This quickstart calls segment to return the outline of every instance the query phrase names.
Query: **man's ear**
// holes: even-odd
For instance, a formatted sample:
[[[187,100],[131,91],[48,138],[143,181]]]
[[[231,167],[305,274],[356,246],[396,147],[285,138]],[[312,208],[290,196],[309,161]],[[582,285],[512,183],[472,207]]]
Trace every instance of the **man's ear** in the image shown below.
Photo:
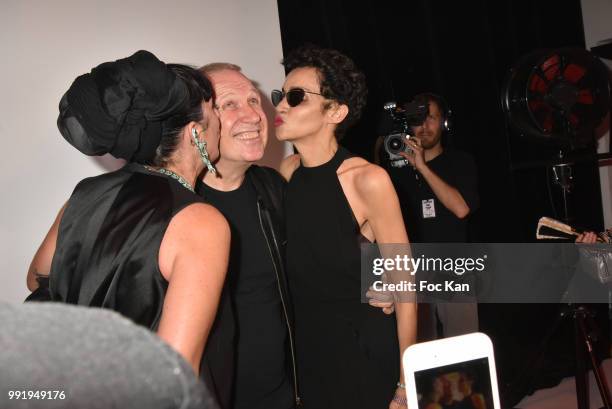
[[[341,123],[345,119],[349,112],[349,109],[347,105],[335,102],[328,108],[328,116],[330,119],[330,123],[337,124]]]

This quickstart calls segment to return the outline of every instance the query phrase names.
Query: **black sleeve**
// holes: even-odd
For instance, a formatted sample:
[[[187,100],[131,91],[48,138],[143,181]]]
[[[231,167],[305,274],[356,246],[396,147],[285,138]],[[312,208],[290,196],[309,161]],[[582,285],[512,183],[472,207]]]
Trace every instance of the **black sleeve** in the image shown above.
[[[479,199],[477,181],[477,172],[476,165],[471,155],[461,152],[456,152],[455,163],[455,175],[454,186],[462,196],[470,210],[470,214],[479,208]]]
[[[35,278],[38,283],[38,288],[33,291],[25,300],[24,302],[41,301],[52,301],[52,297],[49,288],[49,277],[45,276],[41,277],[40,276]]]

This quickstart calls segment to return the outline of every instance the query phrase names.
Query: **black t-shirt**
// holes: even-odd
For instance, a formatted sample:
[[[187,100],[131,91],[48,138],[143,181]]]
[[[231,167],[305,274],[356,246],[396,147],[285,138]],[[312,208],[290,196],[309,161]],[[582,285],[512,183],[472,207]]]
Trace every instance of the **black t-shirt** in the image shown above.
[[[448,242],[467,242],[467,218],[459,219],[440,202],[424,178],[411,165],[400,168],[387,168],[397,192],[410,241],[423,243]],[[471,214],[478,206],[479,202],[477,190],[477,176],[475,164],[471,156],[466,153],[458,151],[445,151],[427,163],[431,170],[447,183],[455,188],[460,192],[470,209]]]
[[[260,226],[257,210],[257,196],[253,186],[247,179],[234,191],[225,192],[216,190],[204,184],[199,186],[207,201],[217,208],[227,219],[231,229],[231,247],[227,278],[234,303],[237,326],[237,337],[236,370],[234,390],[234,408],[270,409],[291,407],[293,400],[286,364],[286,344],[287,330],[282,313],[282,308],[277,281],[269,250]]]

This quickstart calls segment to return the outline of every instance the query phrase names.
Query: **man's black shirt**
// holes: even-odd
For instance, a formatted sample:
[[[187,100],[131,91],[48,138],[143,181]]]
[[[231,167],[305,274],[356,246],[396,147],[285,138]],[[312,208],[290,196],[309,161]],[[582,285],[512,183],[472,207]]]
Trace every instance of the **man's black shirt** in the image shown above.
[[[410,165],[400,168],[387,168],[398,195],[409,238],[411,242],[429,243],[434,242],[467,242],[467,218],[460,219],[444,206],[438,199],[425,179]],[[476,166],[471,156],[461,151],[445,151],[427,163],[431,170],[447,183],[458,190],[467,204],[471,214],[478,206],[477,179]]]
[[[231,245],[227,279],[232,297],[237,325],[236,369],[234,387],[233,409],[249,408],[254,409],[284,409],[294,406],[289,374],[287,373],[286,350],[287,329],[283,318],[281,300],[277,281],[269,250],[259,223],[257,207],[257,192],[246,177],[241,186],[236,190],[227,192],[219,191],[204,184],[200,186],[200,192],[204,192],[206,199],[226,217],[231,229]]]

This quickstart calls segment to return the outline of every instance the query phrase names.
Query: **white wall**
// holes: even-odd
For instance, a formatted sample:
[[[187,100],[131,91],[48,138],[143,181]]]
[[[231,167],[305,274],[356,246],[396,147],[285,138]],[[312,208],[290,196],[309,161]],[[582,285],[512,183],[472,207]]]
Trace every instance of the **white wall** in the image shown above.
[[[198,66],[215,61],[226,61],[241,65],[245,74],[258,82],[265,95],[282,84],[284,72],[280,63],[282,51],[276,0],[165,0],[3,0],[0,4],[0,53],[4,56],[0,69],[0,99],[2,152],[0,162],[0,187],[2,194],[0,209],[0,300],[21,302],[28,292],[25,283],[26,272],[32,257],[54,219],[57,212],[80,179],[101,173],[118,165],[112,158],[87,158],[64,141],[56,127],[59,100],[74,78],[102,62],[125,57],[140,49],[150,50],[163,61],[186,63]],[[266,164],[276,165],[284,150],[272,137],[270,141]]]
[[[589,49],[603,40],[608,40],[612,39],[612,2],[609,0],[581,0],[586,48]],[[604,224],[606,228],[612,227],[612,161],[608,160],[600,165],[600,178],[602,197],[602,201],[604,216]],[[608,131],[599,141],[598,151],[602,153],[607,152],[610,145],[610,134]],[[611,69],[612,67],[612,61],[608,60],[603,60]]]

